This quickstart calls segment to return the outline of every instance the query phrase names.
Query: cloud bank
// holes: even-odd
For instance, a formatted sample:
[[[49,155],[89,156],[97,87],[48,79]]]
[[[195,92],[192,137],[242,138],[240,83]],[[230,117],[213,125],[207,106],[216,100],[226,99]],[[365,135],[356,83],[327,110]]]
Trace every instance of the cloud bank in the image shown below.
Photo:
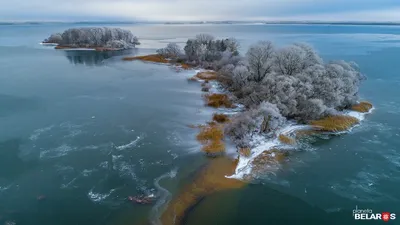
[[[400,1],[396,0],[243,0],[239,1],[225,0],[83,0],[18,0],[10,1],[0,0],[0,20],[79,20],[100,20],[104,19],[117,20],[175,21],[224,20],[318,20],[341,21],[393,21],[400,22]]]

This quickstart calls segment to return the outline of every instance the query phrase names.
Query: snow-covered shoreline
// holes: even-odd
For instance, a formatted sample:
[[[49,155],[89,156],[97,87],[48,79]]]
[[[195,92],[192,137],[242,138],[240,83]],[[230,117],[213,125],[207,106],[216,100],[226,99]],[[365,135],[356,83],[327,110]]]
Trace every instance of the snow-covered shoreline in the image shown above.
[[[283,144],[278,140],[279,135],[291,136],[291,134],[301,130],[311,130],[314,128],[309,125],[302,125],[296,124],[290,121],[287,125],[277,131],[273,138],[268,138],[262,135],[257,135],[253,136],[252,141],[252,146],[256,146],[251,149],[251,155],[248,157],[239,155],[239,161],[234,174],[230,176],[227,176],[227,178],[232,178],[242,180],[248,175],[252,173],[253,166],[252,163],[254,160],[256,158],[264,152],[264,151],[271,150],[276,147],[283,146]],[[358,112],[354,111],[346,111],[342,114],[357,118],[360,122],[364,120],[366,115],[371,113],[375,108],[372,108],[369,112],[365,113]],[[345,133],[351,131],[354,126],[347,131],[338,133],[338,134]]]

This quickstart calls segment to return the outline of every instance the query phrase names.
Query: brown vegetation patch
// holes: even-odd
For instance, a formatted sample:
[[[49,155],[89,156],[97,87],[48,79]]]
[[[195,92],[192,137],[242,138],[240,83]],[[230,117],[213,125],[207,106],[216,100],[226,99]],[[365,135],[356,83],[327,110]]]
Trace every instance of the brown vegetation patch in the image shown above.
[[[176,197],[172,199],[167,208],[163,213],[160,218],[163,225],[177,225],[182,224],[182,221],[187,213],[189,213],[190,209],[196,205],[200,200],[209,195],[219,191],[242,188],[247,183],[234,179],[225,178],[234,173],[236,166],[235,161],[225,157],[220,158],[212,159],[195,177],[192,183],[185,186]]]
[[[252,163],[254,165],[262,165],[274,163],[281,162],[285,161],[289,155],[289,152],[284,150],[274,149],[269,149],[271,150],[267,150],[262,153],[255,158]]]
[[[222,140],[224,136],[221,126],[216,125],[212,124],[210,125],[206,125],[201,127],[201,129],[199,133],[196,137],[199,142],[203,143],[207,142],[211,140]]]
[[[239,149],[239,154],[244,157],[249,157],[251,154],[251,149],[249,148],[243,148]]]
[[[129,57],[124,57],[123,60],[126,61],[133,61],[137,60],[149,62],[160,63],[169,63],[169,60],[168,60],[164,57],[160,55],[156,54],[152,54],[152,55],[139,56]]]
[[[208,71],[204,72],[200,72],[195,75],[196,78],[207,81],[214,80],[218,79],[217,78],[217,73],[212,71]]]
[[[343,131],[347,130],[356,124],[360,122],[359,121],[358,119],[354,117],[345,115],[336,115],[332,116],[329,116],[319,120],[315,120],[310,123],[312,125],[316,128],[322,131],[333,132]]]
[[[278,138],[280,142],[284,143],[285,144],[292,145],[296,144],[296,140],[291,137],[281,134],[280,134]]]
[[[309,130],[303,129],[305,130],[298,130],[295,132],[296,138],[301,138],[315,135],[319,132],[316,130]]]
[[[206,123],[209,124],[207,125],[213,126],[217,125],[217,122],[213,121],[210,121]]]
[[[194,76],[189,78],[188,77],[188,81],[194,81],[198,82],[199,80]]]
[[[193,68],[191,65],[184,63],[181,63],[177,65],[180,65],[181,68],[187,70],[189,70]]]
[[[352,106],[351,109],[351,110],[360,112],[365,113],[370,111],[373,107],[374,106],[370,103],[366,101],[363,101],[357,104]]]
[[[287,160],[289,155],[289,152],[284,150],[275,149],[271,149],[265,151],[259,155],[252,161],[253,169],[253,174],[252,176],[266,172],[269,170],[275,170],[279,165],[281,163]]]
[[[252,173],[249,177],[256,177],[260,174],[262,174],[268,172],[275,172],[279,167],[279,165],[287,160],[289,156],[289,151],[282,150],[276,149],[271,149],[265,151],[256,157],[252,162],[253,167],[252,168]]]
[[[228,115],[215,113],[214,115],[213,113],[213,121],[220,123],[226,123],[230,121],[230,120]]]
[[[202,151],[204,151],[205,152],[207,156],[212,157],[216,157],[222,155],[225,151],[225,143],[222,141],[212,141],[206,144],[202,147]]]
[[[204,151],[205,152],[207,156],[214,157],[221,155],[225,152],[225,145],[223,141],[224,139],[224,134],[222,126],[220,125],[215,124],[215,122],[210,122],[209,124],[200,128],[200,131],[196,137],[199,142],[203,144],[202,151]]]
[[[53,47],[56,49],[73,49],[73,47],[62,46],[58,45],[58,46]]]
[[[209,71],[205,72],[200,72],[193,76],[194,77],[189,78],[189,80],[194,81],[198,81],[202,80],[206,83],[207,83],[212,80],[216,80],[217,78],[217,73],[212,71]]]
[[[213,107],[216,108],[223,107],[230,108],[234,108],[234,106],[227,95],[225,94],[209,94],[205,96],[207,106]]]

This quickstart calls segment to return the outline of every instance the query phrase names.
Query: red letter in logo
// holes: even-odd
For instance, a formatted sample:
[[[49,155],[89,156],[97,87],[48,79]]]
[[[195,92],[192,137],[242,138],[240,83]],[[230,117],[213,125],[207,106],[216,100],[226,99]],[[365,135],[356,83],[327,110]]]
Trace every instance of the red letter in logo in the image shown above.
[[[388,222],[390,219],[390,213],[388,212],[382,212],[381,215],[381,217],[384,222]]]

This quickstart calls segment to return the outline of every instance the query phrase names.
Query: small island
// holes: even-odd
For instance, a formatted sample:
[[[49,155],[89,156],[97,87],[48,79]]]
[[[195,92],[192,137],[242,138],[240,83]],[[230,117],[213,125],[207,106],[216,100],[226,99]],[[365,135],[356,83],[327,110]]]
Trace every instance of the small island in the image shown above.
[[[53,34],[42,42],[42,44],[51,44],[56,45],[55,49],[79,49],[77,48],[89,49],[99,51],[112,51],[128,49],[134,48],[140,44],[137,37],[133,35],[131,31],[118,28],[98,27],[85,27],[81,28],[73,28],[65,30],[63,33],[57,33]]]
[[[250,181],[256,180],[259,174],[273,172],[294,153],[293,148],[307,136],[322,134],[335,134],[346,131],[360,123],[364,115],[373,109],[373,104],[359,99],[359,86],[365,78],[355,63],[341,60],[325,62],[310,45],[298,43],[287,46],[279,47],[268,41],[260,41],[252,45],[244,55],[239,54],[240,43],[234,38],[217,39],[207,34],[201,34],[192,39],[188,39],[183,49],[173,42],[152,55],[144,56],[124,57],[125,61],[138,60],[148,62],[174,65],[181,64],[202,70],[188,80],[200,82],[204,93],[205,106],[220,109],[207,124],[191,127],[200,129],[196,139],[203,145],[201,149],[210,160],[206,166],[200,169],[190,184],[185,185],[171,201],[158,219],[165,225],[182,224],[190,210],[204,198],[216,192],[244,187]],[[233,142],[237,149],[237,158],[233,158],[225,154],[227,140]]]

